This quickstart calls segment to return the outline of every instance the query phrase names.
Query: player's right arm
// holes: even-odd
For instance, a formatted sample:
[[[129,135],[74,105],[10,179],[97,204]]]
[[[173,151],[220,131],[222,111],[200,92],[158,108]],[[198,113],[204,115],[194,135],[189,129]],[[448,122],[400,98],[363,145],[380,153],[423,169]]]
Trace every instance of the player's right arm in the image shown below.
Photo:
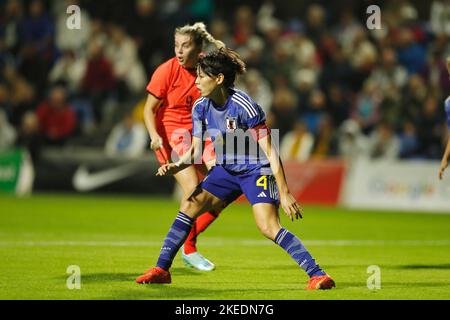
[[[162,147],[162,139],[156,129],[156,121],[155,112],[161,105],[163,101],[167,96],[170,87],[172,70],[171,63],[171,59],[158,67],[153,74],[147,88],[148,95],[144,110],[144,120],[151,139],[151,148],[156,151]]]
[[[156,129],[155,111],[158,109],[162,102],[163,101],[150,94],[148,94],[147,100],[144,109],[144,119],[151,141],[151,149],[156,151],[161,148],[162,144],[162,139],[158,133]]]
[[[442,159],[441,161],[441,165],[439,171],[439,179],[441,179],[442,181],[443,175],[443,174],[448,165],[448,159],[450,155],[450,133],[449,135],[447,145]]]

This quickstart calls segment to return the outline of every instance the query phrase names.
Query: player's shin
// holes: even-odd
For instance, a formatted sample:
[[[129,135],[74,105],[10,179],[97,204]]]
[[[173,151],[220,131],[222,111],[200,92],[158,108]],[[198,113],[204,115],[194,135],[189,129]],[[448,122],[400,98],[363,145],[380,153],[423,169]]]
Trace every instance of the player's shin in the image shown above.
[[[275,237],[274,242],[284,249],[305,271],[309,277],[325,275],[326,274],[315,261],[314,259],[302,243],[299,238],[294,235],[287,230],[282,228]]]
[[[168,233],[165,239],[162,247],[160,253],[157,263],[157,267],[167,270],[171,267],[173,260],[181,246],[182,246],[188,235],[191,230],[194,220],[192,218],[181,212],[179,212],[175,220],[170,228]]]
[[[212,212],[206,212],[201,215],[197,217],[189,234],[184,244],[184,253],[189,254],[193,253],[197,251],[196,246],[197,236],[202,232],[218,217],[218,213]]]

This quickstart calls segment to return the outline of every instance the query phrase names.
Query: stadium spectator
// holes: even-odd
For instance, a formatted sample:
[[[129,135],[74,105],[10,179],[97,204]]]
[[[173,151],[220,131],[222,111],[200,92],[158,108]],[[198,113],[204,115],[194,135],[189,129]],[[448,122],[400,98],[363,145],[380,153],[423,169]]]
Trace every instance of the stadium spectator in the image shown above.
[[[4,43],[5,47],[10,53],[15,55],[19,52],[20,46],[20,40],[19,27],[24,17],[24,8],[22,2],[18,0],[8,0],[5,5],[4,10],[2,14],[0,14],[0,37]]]
[[[403,125],[402,131],[399,135],[400,146],[399,157],[401,159],[407,159],[416,158],[419,153],[419,141],[417,133],[417,129],[413,122],[407,120]]]
[[[5,69],[4,73],[5,85],[9,92],[8,103],[10,109],[9,110],[8,115],[11,122],[17,129],[20,125],[23,114],[30,110],[34,110],[35,106],[35,91],[31,84],[20,75],[17,70],[10,66]]]
[[[382,122],[376,126],[374,130],[369,137],[368,144],[369,154],[372,159],[381,160],[394,160],[398,158],[400,151],[400,142],[394,131],[393,127],[389,123],[385,122]]]
[[[323,68],[319,76],[319,82],[321,87],[325,88],[329,87],[331,83],[339,83],[343,89],[353,90],[351,92],[355,92],[361,85],[357,79],[356,72],[353,68],[349,61],[348,57],[341,46],[337,45],[331,53],[330,59],[324,62]]]
[[[353,12],[349,10],[346,10],[341,13],[339,17],[339,21],[336,27],[333,31],[333,35],[341,45],[345,52],[351,52],[353,46],[359,33],[364,28],[361,24],[356,18]]]
[[[328,97],[326,109],[332,120],[334,128],[339,128],[342,123],[350,117],[351,107],[351,103],[349,95],[349,91],[343,88],[337,83],[331,83],[327,89],[327,97]]]
[[[311,4],[308,8],[306,14],[306,28],[305,30],[308,37],[310,39],[317,45],[322,41],[322,36],[326,33],[327,29],[326,24],[326,13],[324,8],[319,4]]]
[[[32,160],[35,164],[39,161],[42,147],[43,143],[43,138],[40,132],[39,124],[39,120],[35,112],[27,111],[22,118],[22,120],[18,133],[17,146],[22,147],[27,149],[30,155]]]
[[[318,58],[317,48],[311,40],[306,37],[304,33],[297,33],[291,35],[292,43],[293,47],[293,53],[295,60],[296,65],[301,68],[309,68],[316,69],[319,63]]]
[[[323,118],[326,114],[326,99],[325,94],[320,90],[316,89],[311,92],[305,107],[301,112],[301,115],[305,122],[307,126],[309,131],[311,131],[314,135],[318,135],[319,131],[319,126]]]
[[[421,73],[421,74],[425,81],[435,93],[440,95],[445,94],[450,91],[450,81],[447,69],[446,62],[442,59],[443,55],[439,48],[435,47],[431,51],[428,56],[428,62],[425,66]]]
[[[36,110],[36,114],[38,118],[39,122],[40,131],[46,143],[52,145],[63,145],[69,137],[71,137],[75,130],[77,124],[76,119],[76,114],[66,102],[66,93],[65,88],[61,86],[58,86],[51,89],[48,99],[40,103]]]
[[[356,159],[368,157],[368,138],[363,134],[359,125],[355,120],[349,119],[344,121],[340,127],[338,132],[337,143],[338,155],[350,161],[355,161]]]
[[[0,110],[0,152],[3,151],[7,150],[13,146],[14,146],[15,141],[17,136],[15,128],[8,122],[8,119],[5,111],[1,109]]]
[[[78,55],[80,55],[88,43],[91,31],[91,21],[90,16],[87,10],[83,10],[79,0],[67,0],[63,1],[53,1],[53,11],[55,14],[55,43],[58,49],[62,51],[66,51],[68,50],[72,51]],[[68,16],[67,9],[70,6],[76,6],[80,7],[80,28],[71,29],[67,27]]]
[[[395,50],[391,47],[383,48],[382,53],[380,59],[381,60],[377,67],[374,69],[370,77],[373,82],[377,84],[378,88],[382,93],[392,88],[399,90],[406,85],[408,79],[408,75],[406,69],[397,63],[397,54]]]
[[[273,96],[269,82],[265,79],[259,71],[255,69],[249,69],[246,74],[241,77],[237,83],[236,87],[245,91],[252,95],[257,103],[261,106],[263,110],[267,113],[270,109],[273,100]]]
[[[450,4],[448,0],[434,0],[431,5],[430,12],[430,23],[432,31],[436,34],[445,34],[450,37],[450,19],[447,18],[450,16]]]
[[[423,79],[418,75],[414,75],[409,78],[408,83],[404,90],[403,95],[402,104],[403,102],[402,111],[403,117],[407,119],[411,119],[414,123],[419,124],[421,116],[422,109],[426,99],[427,95],[427,87]]]
[[[418,134],[420,142],[421,154],[430,159],[439,159],[441,155],[441,146],[442,148],[441,140],[445,133],[445,124],[442,120],[444,117],[436,96],[431,94],[427,96],[424,104],[421,109],[421,113],[418,124],[419,126]]]
[[[139,58],[146,71],[146,75],[152,73],[157,65],[162,62],[162,56],[165,51],[167,51],[165,37],[169,36],[161,26],[163,24],[157,10],[158,1],[153,0],[137,0],[131,18],[126,21],[127,30],[137,46]],[[158,30],[161,32],[149,32],[149,30]]]
[[[10,118],[11,108],[9,98],[10,98],[10,94],[6,85],[0,82],[0,111],[4,112],[8,119],[9,122],[11,117]]]
[[[129,91],[133,95],[140,93],[145,89],[146,77],[144,69],[138,58],[138,52],[134,41],[127,35],[122,27],[118,25],[112,24],[109,30],[110,38],[105,47],[105,55],[112,63],[115,78],[118,83],[121,84],[120,89],[125,90],[121,92],[121,100],[125,100]]]
[[[274,126],[280,130],[280,139],[282,139],[285,134],[290,131],[298,116],[298,112],[296,108],[297,104],[297,98],[294,92],[280,82],[274,90],[273,102],[271,111],[274,117]]]
[[[250,6],[244,5],[240,5],[242,6],[237,7],[235,12],[234,33],[234,42],[238,47],[247,43],[251,37],[255,32],[256,25],[255,17]]]
[[[78,93],[80,88],[81,82],[86,71],[86,63],[85,59],[72,50],[65,50],[62,55],[57,61],[52,68],[49,75],[49,80],[51,84],[63,84],[67,87],[69,94],[74,95]]]
[[[231,46],[235,47],[234,41],[232,36],[230,32],[229,26],[227,22],[221,19],[217,18],[212,21],[210,27],[212,36],[217,39],[222,39],[221,41],[225,43],[226,45],[231,47]],[[214,45],[209,44],[207,45],[206,46],[206,51],[210,51],[214,49]]]
[[[288,161],[297,161],[302,162],[308,160],[311,154],[314,143],[314,137],[308,130],[307,125],[302,121],[300,120],[295,123],[294,129],[286,134],[283,138],[281,142],[280,149],[280,155],[283,160]]]
[[[105,149],[106,154],[110,156],[119,156],[129,158],[136,158],[143,154],[148,144],[148,135],[145,126],[141,123],[136,121],[133,117],[131,113],[127,113],[119,123],[114,126],[107,139]]]
[[[356,103],[354,109],[352,113],[352,118],[359,122],[359,124],[365,134],[370,133],[374,127],[378,122],[380,116],[379,113],[379,106],[381,99],[380,92],[378,89],[377,84],[371,80],[367,80],[364,84],[362,93],[356,98]]]
[[[111,61],[104,55],[103,43],[98,39],[89,42],[87,66],[83,77],[81,86],[83,95],[92,102],[95,119],[97,123],[101,123],[103,118],[103,109],[105,101],[109,98],[114,95],[113,91],[116,86],[116,79]]]
[[[374,44],[370,41],[367,33],[363,29],[359,29],[356,33],[354,39],[353,44],[349,52],[345,53],[350,57],[350,61],[354,69],[358,72],[359,76],[364,79],[368,77],[372,71],[377,61],[378,57],[378,53],[376,48]]]
[[[337,138],[336,133],[333,126],[331,118],[327,115],[323,115],[320,119],[317,127],[317,131],[314,137],[314,144],[313,149],[311,154],[311,158],[316,159],[324,159],[335,156],[337,152]]]
[[[32,0],[29,5],[28,15],[20,22],[19,31],[21,48],[19,53],[18,66],[20,73],[35,86],[37,97],[42,98],[43,94],[46,90],[47,80],[49,68],[56,58],[56,49],[54,45],[54,35],[55,27],[52,19],[41,0]]]
[[[203,21],[208,24],[211,21],[213,14],[215,6],[215,1],[213,0],[196,0],[192,1],[189,7],[190,12],[191,16],[191,19],[195,21]]]
[[[396,41],[397,46],[398,58],[401,65],[404,66],[410,75],[418,73],[423,69],[426,62],[426,52],[422,46],[417,41],[414,37],[414,35],[410,29],[403,27],[398,33]]]
[[[87,66],[85,57],[78,54],[72,50],[66,50],[53,67],[49,75],[49,82],[53,85],[64,85],[67,89],[68,100],[73,109],[76,113],[77,117],[78,127],[82,134],[88,136],[95,131],[95,121],[92,103],[89,99],[83,96],[80,91],[82,85],[82,81],[85,74]]]

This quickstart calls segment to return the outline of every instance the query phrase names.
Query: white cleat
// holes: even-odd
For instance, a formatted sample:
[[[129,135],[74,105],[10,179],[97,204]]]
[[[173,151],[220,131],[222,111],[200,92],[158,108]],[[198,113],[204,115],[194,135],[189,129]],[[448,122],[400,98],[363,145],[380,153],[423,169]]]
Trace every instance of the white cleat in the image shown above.
[[[185,254],[183,250],[182,253],[182,258],[186,266],[195,268],[195,269],[203,271],[211,271],[215,269],[215,265],[210,261],[201,255],[200,253],[196,252],[189,254]]]

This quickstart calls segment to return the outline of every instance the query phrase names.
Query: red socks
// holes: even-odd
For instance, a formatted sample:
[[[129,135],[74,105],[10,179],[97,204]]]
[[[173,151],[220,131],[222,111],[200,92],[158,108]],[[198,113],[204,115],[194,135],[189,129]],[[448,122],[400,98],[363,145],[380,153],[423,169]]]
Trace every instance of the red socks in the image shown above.
[[[184,253],[189,254],[193,253],[197,251],[196,246],[196,240],[198,235],[202,232],[219,216],[210,212],[205,212],[198,217],[195,221],[189,234],[184,244]]]

